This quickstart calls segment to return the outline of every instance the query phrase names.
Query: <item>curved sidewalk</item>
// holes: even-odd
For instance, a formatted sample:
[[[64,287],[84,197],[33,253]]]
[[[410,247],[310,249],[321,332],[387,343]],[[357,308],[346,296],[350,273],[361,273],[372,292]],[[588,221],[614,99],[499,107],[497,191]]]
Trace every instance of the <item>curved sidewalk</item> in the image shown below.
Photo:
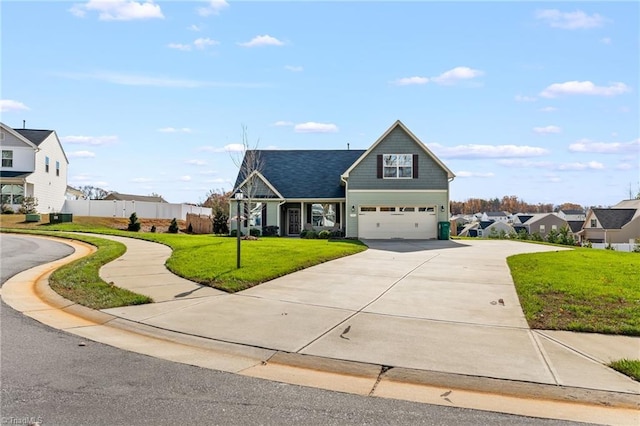
[[[8,304],[43,322],[87,338],[126,349],[181,362],[252,376],[361,394],[528,415],[604,423],[622,424],[638,422],[640,384],[602,365],[613,359],[639,357],[640,342],[638,338],[530,330],[526,326],[504,258],[514,252],[550,248],[503,241],[469,243],[439,242],[390,243],[372,242],[366,252],[313,267],[233,295],[205,287],[172,275],[163,265],[171,250],[164,245],[126,238],[102,236],[128,245],[125,255],[103,267],[100,273],[104,280],[152,297],[156,303],[91,312],[50,293],[44,273],[36,286],[42,305],[19,293],[19,286],[6,283],[1,295]],[[58,308],[64,308],[65,320],[55,319]],[[75,323],[71,317],[80,312],[85,319]],[[568,404],[569,401],[618,407]]]

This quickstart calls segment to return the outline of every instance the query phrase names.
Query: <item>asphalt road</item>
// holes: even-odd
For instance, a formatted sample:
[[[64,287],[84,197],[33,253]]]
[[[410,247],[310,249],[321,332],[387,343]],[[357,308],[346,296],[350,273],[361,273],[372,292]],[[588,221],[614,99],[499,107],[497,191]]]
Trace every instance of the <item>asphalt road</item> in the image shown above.
[[[531,418],[465,409],[359,396],[278,383],[164,361],[89,341],[45,326],[13,310],[2,302],[0,309],[0,332],[1,424],[25,424],[36,421],[41,425],[160,425],[186,424],[207,425],[276,425],[295,424],[316,425],[374,424],[477,425],[568,425],[576,423]],[[70,252],[69,246],[51,241],[0,234],[2,283],[19,271],[64,256]]]

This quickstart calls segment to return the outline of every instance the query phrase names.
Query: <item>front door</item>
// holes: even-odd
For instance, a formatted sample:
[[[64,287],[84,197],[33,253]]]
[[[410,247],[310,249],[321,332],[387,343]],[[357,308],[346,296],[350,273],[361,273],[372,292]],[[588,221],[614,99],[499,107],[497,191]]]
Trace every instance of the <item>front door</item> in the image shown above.
[[[287,224],[288,231],[288,235],[295,235],[300,234],[300,208],[292,208],[287,210],[287,218],[288,226]]]

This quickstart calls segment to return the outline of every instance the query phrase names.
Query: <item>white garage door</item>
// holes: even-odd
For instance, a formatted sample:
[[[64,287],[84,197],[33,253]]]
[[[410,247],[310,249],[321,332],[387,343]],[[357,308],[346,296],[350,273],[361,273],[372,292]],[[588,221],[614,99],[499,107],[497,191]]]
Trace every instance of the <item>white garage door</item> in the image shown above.
[[[396,238],[405,239],[433,239],[437,237],[437,227],[436,206],[399,206],[395,207],[381,206],[360,206],[358,217],[358,233],[360,238],[379,239],[392,239]]]

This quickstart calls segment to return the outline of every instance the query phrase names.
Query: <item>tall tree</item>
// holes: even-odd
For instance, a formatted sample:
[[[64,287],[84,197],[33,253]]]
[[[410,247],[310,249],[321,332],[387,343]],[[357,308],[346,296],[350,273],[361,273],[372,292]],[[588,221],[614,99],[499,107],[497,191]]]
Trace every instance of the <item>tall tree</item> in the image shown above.
[[[262,173],[264,169],[264,163],[260,150],[258,150],[259,138],[253,145],[249,141],[247,126],[242,124],[242,136],[241,149],[232,154],[232,158],[239,171],[239,184],[243,188],[233,188],[236,190],[241,189],[244,196],[245,207],[243,212],[237,212],[237,220],[244,212],[245,218],[245,223],[248,219],[254,206],[254,200],[259,190],[261,181],[256,173]]]

